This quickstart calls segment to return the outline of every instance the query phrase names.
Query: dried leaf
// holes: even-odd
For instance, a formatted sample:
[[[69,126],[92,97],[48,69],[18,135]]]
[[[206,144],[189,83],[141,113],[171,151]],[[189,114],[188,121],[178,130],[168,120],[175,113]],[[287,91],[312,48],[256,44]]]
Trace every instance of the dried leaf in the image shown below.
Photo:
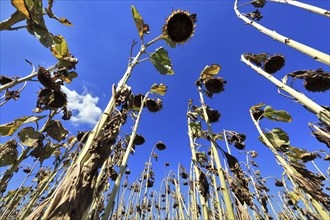
[[[205,66],[205,67],[202,72],[201,71],[200,77],[204,80],[208,78],[210,78],[218,74],[218,73],[221,69],[221,66],[217,64],[213,64],[210,66]]]
[[[17,142],[14,140],[9,140],[4,144],[0,144],[0,167],[8,166],[12,164],[16,161],[18,154],[17,146]]]
[[[260,11],[257,9],[256,11],[249,13],[246,14],[246,17],[251,18],[253,20],[257,21],[262,20],[260,19],[264,17],[262,16]]]
[[[66,76],[63,76],[61,77],[64,82],[68,84],[71,83],[74,78],[78,77],[78,74],[74,71],[69,72]]]
[[[24,124],[32,122],[35,122],[45,117],[46,116],[26,116],[16,119],[12,122],[0,125],[0,135],[3,136],[9,136],[13,135],[16,130],[21,126]]]
[[[54,0],[48,0],[48,8],[47,6],[46,11],[49,17],[59,21],[60,22],[65,25],[69,26],[73,26],[73,25],[68,19],[64,18],[59,18],[53,13],[52,8]]]
[[[41,135],[40,132],[36,131],[35,130],[33,127],[25,127],[19,131],[18,136],[22,144],[27,146],[30,147],[35,147],[38,143],[38,141]]]
[[[203,152],[197,152],[196,155],[197,161],[202,167],[206,167],[207,162],[208,164],[208,159],[205,153]]]
[[[30,19],[28,18],[30,18],[29,12],[25,4],[25,1],[23,0],[11,0],[12,5],[19,11],[26,16],[26,18]]]
[[[48,125],[46,128],[47,135],[48,135],[55,140],[60,141],[65,139],[68,133],[68,130],[65,129],[62,124],[59,120],[52,120]]]
[[[156,93],[163,96],[163,94],[164,96],[167,90],[167,86],[162,83],[158,85],[157,84],[153,84],[150,91],[154,93]]]

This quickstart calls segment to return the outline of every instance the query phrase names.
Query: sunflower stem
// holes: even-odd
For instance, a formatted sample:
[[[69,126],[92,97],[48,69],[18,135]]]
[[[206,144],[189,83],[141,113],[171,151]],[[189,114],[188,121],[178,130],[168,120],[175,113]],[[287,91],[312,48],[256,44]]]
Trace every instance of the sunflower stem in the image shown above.
[[[217,171],[220,179],[221,187],[223,188],[223,192],[224,200],[226,208],[226,215],[227,219],[232,220],[236,219],[235,218],[234,209],[233,211],[232,203],[229,192],[226,182],[223,169],[220,160],[217,150],[215,142],[212,138],[211,141],[211,147],[213,154],[214,155],[217,168]],[[213,138],[213,134],[211,126],[210,127],[209,117],[208,117],[205,103],[203,95],[201,86],[198,86],[198,90],[203,111],[203,115],[208,128],[208,134]]]
[[[238,0],[235,0],[234,9],[237,16],[245,22],[259,30],[260,32],[265,34],[280,42],[285,44],[307,55],[312,57],[314,59],[327,65],[330,65],[330,56],[327,54],[319,51],[313,48],[293,40],[289,38],[279,34],[275,31],[270,30],[243,15],[238,9],[237,4]]]
[[[302,93],[300,93],[292,88],[283,83],[274,77],[270,74],[261,69],[261,68],[254,65],[242,55],[241,54],[241,59],[245,64],[270,81],[278,87],[288,93],[301,103],[301,104],[309,109],[313,113],[323,122],[327,125],[330,126],[330,112],[313,101],[307,97]]]
[[[327,17],[330,18],[330,11],[324,9],[319,7],[314,6],[300,2],[296,0],[270,0],[268,1],[279,3],[287,4],[291,5],[304,9],[308,11],[322,15]]]
[[[110,194],[109,200],[105,208],[104,215],[102,216],[102,220],[107,220],[111,216],[109,216],[112,211],[114,207],[114,200],[117,194],[121,181],[123,175],[126,168],[129,156],[129,155],[134,144],[134,141],[139,123],[142,114],[143,108],[143,104],[141,106],[134,125],[126,151],[123,157],[119,172],[112,190]],[[145,103],[146,100],[150,92],[147,92],[144,98],[142,103]]]

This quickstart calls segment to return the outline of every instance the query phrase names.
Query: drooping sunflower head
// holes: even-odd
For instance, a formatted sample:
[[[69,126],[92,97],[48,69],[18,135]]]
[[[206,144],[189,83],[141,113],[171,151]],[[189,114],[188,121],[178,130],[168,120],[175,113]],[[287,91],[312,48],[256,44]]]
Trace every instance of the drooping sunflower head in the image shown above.
[[[191,14],[187,11],[182,10],[178,9],[177,11],[173,11],[171,15],[166,19],[166,22],[163,27],[163,36],[166,37],[175,44],[182,44],[186,42],[191,37],[192,37],[195,30],[196,16],[196,14]]]

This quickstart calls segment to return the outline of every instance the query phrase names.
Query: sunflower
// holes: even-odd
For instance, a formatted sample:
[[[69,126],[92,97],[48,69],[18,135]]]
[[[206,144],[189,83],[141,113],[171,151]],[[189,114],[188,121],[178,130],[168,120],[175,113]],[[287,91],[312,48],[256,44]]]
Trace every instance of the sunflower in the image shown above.
[[[189,40],[193,35],[195,31],[196,14],[191,14],[187,11],[185,11],[178,9],[177,11],[173,11],[171,15],[166,19],[166,22],[163,27],[163,35],[164,37],[169,39],[172,43],[177,44],[182,44]]]

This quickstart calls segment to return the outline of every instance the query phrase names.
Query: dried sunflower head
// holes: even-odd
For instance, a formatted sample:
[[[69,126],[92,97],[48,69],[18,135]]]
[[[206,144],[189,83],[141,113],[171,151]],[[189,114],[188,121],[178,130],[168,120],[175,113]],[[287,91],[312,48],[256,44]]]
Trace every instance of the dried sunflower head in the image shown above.
[[[134,145],[141,145],[145,142],[145,138],[141,135],[137,134],[135,137],[134,142],[133,141]]]
[[[155,147],[159,150],[165,150],[166,149],[166,145],[162,142],[160,141],[156,143]]]
[[[159,99],[156,100],[149,98],[145,101],[147,102],[145,103],[147,107],[150,112],[157,112],[161,110],[163,106],[162,101]]]
[[[272,74],[276,72],[282,68],[285,64],[285,61],[284,56],[280,55],[274,55],[268,58],[264,61],[264,65],[263,67],[266,72]]]
[[[173,11],[171,15],[166,19],[166,24],[164,24],[163,29],[163,36],[168,38],[172,43],[177,44],[182,44],[186,42],[191,37],[192,37],[195,30],[196,14],[191,14],[187,11],[181,10],[180,9],[176,11]]]
[[[134,101],[134,106],[137,106],[135,107],[140,108],[143,100],[144,99],[144,95],[142,94],[138,94],[134,96],[134,100],[133,103]]]
[[[214,123],[219,121],[221,115],[219,111],[211,108],[207,106],[207,109],[206,110],[209,120],[210,123]],[[201,115],[201,117],[204,121],[205,120],[203,115]]]
[[[315,77],[311,78],[306,78],[304,82],[304,85],[305,89],[311,92],[322,92],[326,91],[330,89],[330,77],[318,76],[316,75]]]
[[[67,103],[67,98],[66,94],[61,91],[52,91],[52,90],[48,88],[44,88],[46,89],[43,89],[39,92],[37,104],[37,108],[44,109],[60,108],[66,105]]]
[[[222,78],[220,77],[216,77],[218,78],[209,78],[204,81],[204,84],[208,92],[213,94],[214,93],[219,93],[223,91],[224,91],[224,86],[227,82]]]

